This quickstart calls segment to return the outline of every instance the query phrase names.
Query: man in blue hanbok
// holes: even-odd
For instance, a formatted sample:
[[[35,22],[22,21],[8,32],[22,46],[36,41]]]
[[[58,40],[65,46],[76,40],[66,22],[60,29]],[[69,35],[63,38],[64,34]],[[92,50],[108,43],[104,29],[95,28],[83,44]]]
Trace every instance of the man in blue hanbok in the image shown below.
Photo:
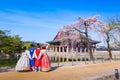
[[[35,61],[34,54],[35,49],[33,44],[32,43],[29,51],[29,57],[30,67],[33,72],[35,69],[34,65]]]

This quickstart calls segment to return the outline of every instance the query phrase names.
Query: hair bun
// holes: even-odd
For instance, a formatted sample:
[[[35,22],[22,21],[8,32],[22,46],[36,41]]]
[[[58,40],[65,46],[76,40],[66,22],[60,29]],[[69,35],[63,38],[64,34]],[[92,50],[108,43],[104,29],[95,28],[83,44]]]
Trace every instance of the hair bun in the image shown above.
[[[42,47],[42,49],[46,49],[46,45],[42,45],[41,49]]]

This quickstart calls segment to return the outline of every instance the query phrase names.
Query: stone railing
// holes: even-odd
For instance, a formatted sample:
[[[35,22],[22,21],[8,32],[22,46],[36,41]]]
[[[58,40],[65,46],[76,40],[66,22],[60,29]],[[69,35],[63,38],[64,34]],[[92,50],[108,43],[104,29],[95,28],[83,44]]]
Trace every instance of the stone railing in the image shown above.
[[[51,61],[52,62],[56,63],[54,62],[58,63],[57,62],[61,63],[62,61],[62,63],[65,62],[75,62],[73,63],[78,62],[80,61],[85,63],[85,64],[89,62],[90,61],[90,57],[89,53],[74,53],[76,52],[72,53],[65,53],[61,52],[63,53],[55,52],[48,52],[48,55]],[[96,51],[93,53],[94,59],[94,63],[102,62],[111,61],[109,58],[109,53],[106,51]],[[120,52],[118,51],[112,51],[113,59],[114,60],[120,60]]]

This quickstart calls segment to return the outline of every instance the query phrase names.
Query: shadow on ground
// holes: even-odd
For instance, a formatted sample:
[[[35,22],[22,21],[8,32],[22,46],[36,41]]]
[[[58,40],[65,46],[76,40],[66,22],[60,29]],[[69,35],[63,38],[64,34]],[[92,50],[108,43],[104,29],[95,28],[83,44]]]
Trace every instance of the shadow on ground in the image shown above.
[[[50,68],[52,69],[49,71],[53,71],[62,66],[55,66]]]
[[[5,72],[9,72],[14,70],[14,67],[3,67],[1,68],[0,69],[0,73]],[[55,66],[51,67],[51,70],[47,72],[53,71],[59,68],[59,67],[63,67],[61,66]],[[19,72],[33,72],[28,70],[27,70],[25,71],[16,71]]]

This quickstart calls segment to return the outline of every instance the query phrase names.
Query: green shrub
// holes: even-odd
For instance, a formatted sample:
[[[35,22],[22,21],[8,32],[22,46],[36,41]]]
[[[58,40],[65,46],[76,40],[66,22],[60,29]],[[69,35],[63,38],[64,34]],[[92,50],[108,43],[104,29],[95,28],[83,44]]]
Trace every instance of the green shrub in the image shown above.
[[[59,57],[57,57],[56,62],[59,62]]]
[[[78,57],[78,61],[81,61],[80,57],[79,59]]]
[[[52,56],[51,58],[51,62],[55,62],[55,57]]]
[[[67,58],[69,59],[67,60],[71,62],[73,60],[71,58]]]
[[[67,58],[64,58],[64,62],[68,61],[67,60]]]
[[[73,61],[76,61],[76,59],[73,59]]]
[[[82,61],[85,61],[85,58],[83,56]]]
[[[89,61],[88,57],[87,59],[86,57],[86,61]]]
[[[60,58],[60,62],[62,62],[63,58],[61,56]]]
[[[0,67],[9,66],[15,66],[17,62],[17,59],[0,59]]]

